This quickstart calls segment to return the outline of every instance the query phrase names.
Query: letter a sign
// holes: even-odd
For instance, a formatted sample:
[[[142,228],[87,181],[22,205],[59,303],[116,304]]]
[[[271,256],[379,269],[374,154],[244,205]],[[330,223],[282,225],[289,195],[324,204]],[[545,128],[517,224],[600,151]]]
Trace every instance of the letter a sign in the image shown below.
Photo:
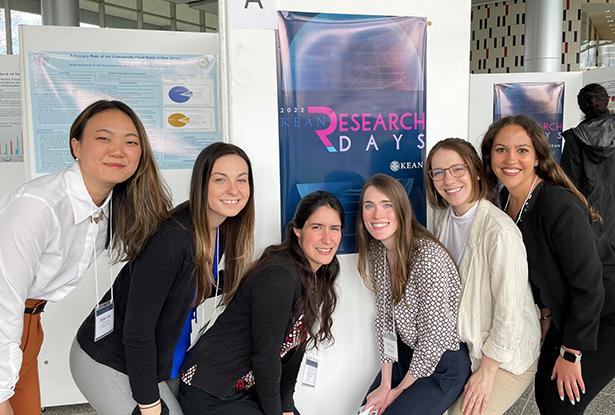
[[[228,0],[229,14],[229,23],[231,28],[236,29],[269,29],[273,30],[277,28],[277,13],[276,0]]]

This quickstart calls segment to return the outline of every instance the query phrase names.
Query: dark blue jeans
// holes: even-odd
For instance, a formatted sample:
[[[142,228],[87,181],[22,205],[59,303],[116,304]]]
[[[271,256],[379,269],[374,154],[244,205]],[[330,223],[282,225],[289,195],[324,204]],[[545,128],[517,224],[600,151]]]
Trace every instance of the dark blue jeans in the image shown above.
[[[459,351],[446,351],[442,356],[432,375],[426,378],[419,378],[394,401],[385,411],[385,415],[441,415],[452,405],[461,394],[466,383],[471,373],[471,367],[466,344],[461,342]],[[413,350],[402,342],[398,336],[398,353],[399,361],[393,364],[392,377],[392,387],[396,387],[402,380],[407,373],[413,354]],[[379,373],[370,388],[368,394],[380,385],[381,377]]]

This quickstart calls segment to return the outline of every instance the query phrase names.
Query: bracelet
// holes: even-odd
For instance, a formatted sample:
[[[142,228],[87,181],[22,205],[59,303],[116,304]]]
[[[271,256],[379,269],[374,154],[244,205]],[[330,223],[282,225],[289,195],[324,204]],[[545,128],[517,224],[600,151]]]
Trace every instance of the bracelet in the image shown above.
[[[539,317],[540,320],[548,320],[552,319],[552,314],[547,314]]]
[[[146,406],[142,405],[138,405],[140,409],[148,409],[153,408],[161,404],[161,402],[159,399],[157,402]]]

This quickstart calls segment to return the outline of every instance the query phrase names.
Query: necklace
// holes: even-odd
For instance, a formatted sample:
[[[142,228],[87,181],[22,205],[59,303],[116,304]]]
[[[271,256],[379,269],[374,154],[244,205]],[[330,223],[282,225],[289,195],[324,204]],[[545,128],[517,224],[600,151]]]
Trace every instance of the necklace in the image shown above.
[[[515,219],[515,224],[518,224],[521,218],[524,209],[528,201],[531,199],[534,188],[538,180],[538,176],[536,176],[534,180],[522,205],[516,220]],[[504,207],[504,211],[506,211],[509,204],[510,198],[510,191],[509,193]]]

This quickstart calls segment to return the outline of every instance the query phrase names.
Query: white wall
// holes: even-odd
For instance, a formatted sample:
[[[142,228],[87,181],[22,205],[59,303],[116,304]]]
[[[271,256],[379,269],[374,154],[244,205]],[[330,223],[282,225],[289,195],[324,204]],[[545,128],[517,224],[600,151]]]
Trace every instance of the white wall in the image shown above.
[[[257,208],[256,231],[257,249],[279,241],[280,217],[280,206],[277,91],[274,31],[264,30],[234,29],[229,31],[230,108],[231,140],[246,150],[254,164]],[[430,23],[427,30],[427,140],[429,149],[437,140],[450,136],[465,136],[468,130],[470,1],[450,0],[431,1],[427,0],[278,0],[278,9],[294,11],[389,15],[426,16]],[[301,386],[301,372],[295,395],[296,405],[303,415],[333,414],[338,415],[354,414],[379,367],[373,331],[374,306],[373,295],[365,288],[356,271],[356,255],[345,255],[340,258],[342,268],[338,288],[339,302],[334,319],[335,345],[318,351],[319,367],[318,379],[316,388]]]
[[[582,79],[581,72],[557,72],[553,73],[512,73],[490,74],[474,74],[470,76],[470,96],[469,129],[468,139],[479,151],[483,135],[493,120],[493,94],[494,84],[499,83],[534,82],[564,82],[564,107],[563,126],[564,130],[577,125],[581,120],[576,101],[576,96],[582,85]]]

